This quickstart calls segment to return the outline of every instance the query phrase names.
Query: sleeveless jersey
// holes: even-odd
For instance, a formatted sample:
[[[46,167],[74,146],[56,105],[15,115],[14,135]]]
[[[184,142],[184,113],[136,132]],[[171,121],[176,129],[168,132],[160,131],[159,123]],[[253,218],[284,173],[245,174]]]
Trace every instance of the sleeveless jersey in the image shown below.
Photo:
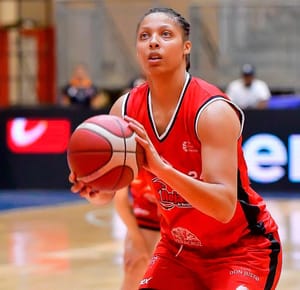
[[[168,186],[164,181],[148,172],[148,177],[155,191],[161,211],[161,236],[167,238],[181,245],[213,252],[231,245],[250,233],[257,235],[264,235],[277,230],[277,226],[267,210],[263,199],[250,186],[247,169],[242,150],[242,136],[238,141],[238,189],[238,201],[233,218],[229,222],[224,224],[192,207],[180,194]],[[244,120],[242,111],[229,101],[228,97],[217,88],[201,79],[187,75],[186,81],[172,118],[164,133],[159,135],[156,129],[151,108],[151,95],[147,83],[132,90],[125,98],[123,105],[123,113],[139,121],[144,127],[161,158],[183,173],[197,179],[201,177],[201,143],[197,136],[196,125],[203,109],[216,99],[221,99],[231,104],[239,114],[242,125]]]

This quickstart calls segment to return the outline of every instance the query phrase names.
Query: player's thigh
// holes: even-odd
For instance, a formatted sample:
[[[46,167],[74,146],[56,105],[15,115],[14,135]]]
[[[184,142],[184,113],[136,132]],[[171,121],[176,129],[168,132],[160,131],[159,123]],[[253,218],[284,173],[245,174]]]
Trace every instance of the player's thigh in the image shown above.
[[[145,229],[141,228],[140,230],[144,238],[148,249],[150,254],[152,255],[157,244],[160,238],[160,231],[156,230]]]

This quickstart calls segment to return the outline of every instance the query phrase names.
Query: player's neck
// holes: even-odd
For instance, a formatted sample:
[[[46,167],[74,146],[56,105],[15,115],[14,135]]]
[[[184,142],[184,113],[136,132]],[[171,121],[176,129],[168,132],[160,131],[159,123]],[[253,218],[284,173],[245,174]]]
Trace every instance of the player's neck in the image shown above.
[[[171,74],[173,75],[168,74],[168,76],[162,76],[153,78],[149,83],[150,93],[151,91],[152,100],[155,100],[155,102],[164,103],[168,103],[177,102],[179,98],[186,81],[188,77],[188,73],[184,72],[179,74]]]

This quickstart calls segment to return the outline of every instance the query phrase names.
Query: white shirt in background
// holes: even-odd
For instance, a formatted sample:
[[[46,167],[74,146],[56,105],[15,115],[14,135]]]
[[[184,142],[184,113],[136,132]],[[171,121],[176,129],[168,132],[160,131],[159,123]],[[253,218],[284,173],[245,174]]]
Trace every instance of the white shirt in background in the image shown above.
[[[271,98],[271,93],[269,89],[267,84],[263,81],[258,79],[254,79],[249,87],[246,87],[242,79],[238,79],[231,82],[228,86],[226,92],[230,99],[242,109],[251,108],[256,108],[258,104],[262,101],[267,101]]]

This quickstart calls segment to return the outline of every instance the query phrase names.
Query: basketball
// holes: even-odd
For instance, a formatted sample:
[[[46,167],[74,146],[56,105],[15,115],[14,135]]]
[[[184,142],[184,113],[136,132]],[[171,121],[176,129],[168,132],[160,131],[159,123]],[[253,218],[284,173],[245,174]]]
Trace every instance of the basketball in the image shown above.
[[[102,114],[89,118],[80,124],[73,132],[69,141],[67,153],[67,158],[69,169],[75,173],[77,180],[89,185],[93,190],[106,191],[115,191],[129,185],[132,180],[137,176],[139,169],[142,165],[144,156],[142,147],[136,141],[134,131],[130,129],[127,122],[121,118],[116,116]]]

